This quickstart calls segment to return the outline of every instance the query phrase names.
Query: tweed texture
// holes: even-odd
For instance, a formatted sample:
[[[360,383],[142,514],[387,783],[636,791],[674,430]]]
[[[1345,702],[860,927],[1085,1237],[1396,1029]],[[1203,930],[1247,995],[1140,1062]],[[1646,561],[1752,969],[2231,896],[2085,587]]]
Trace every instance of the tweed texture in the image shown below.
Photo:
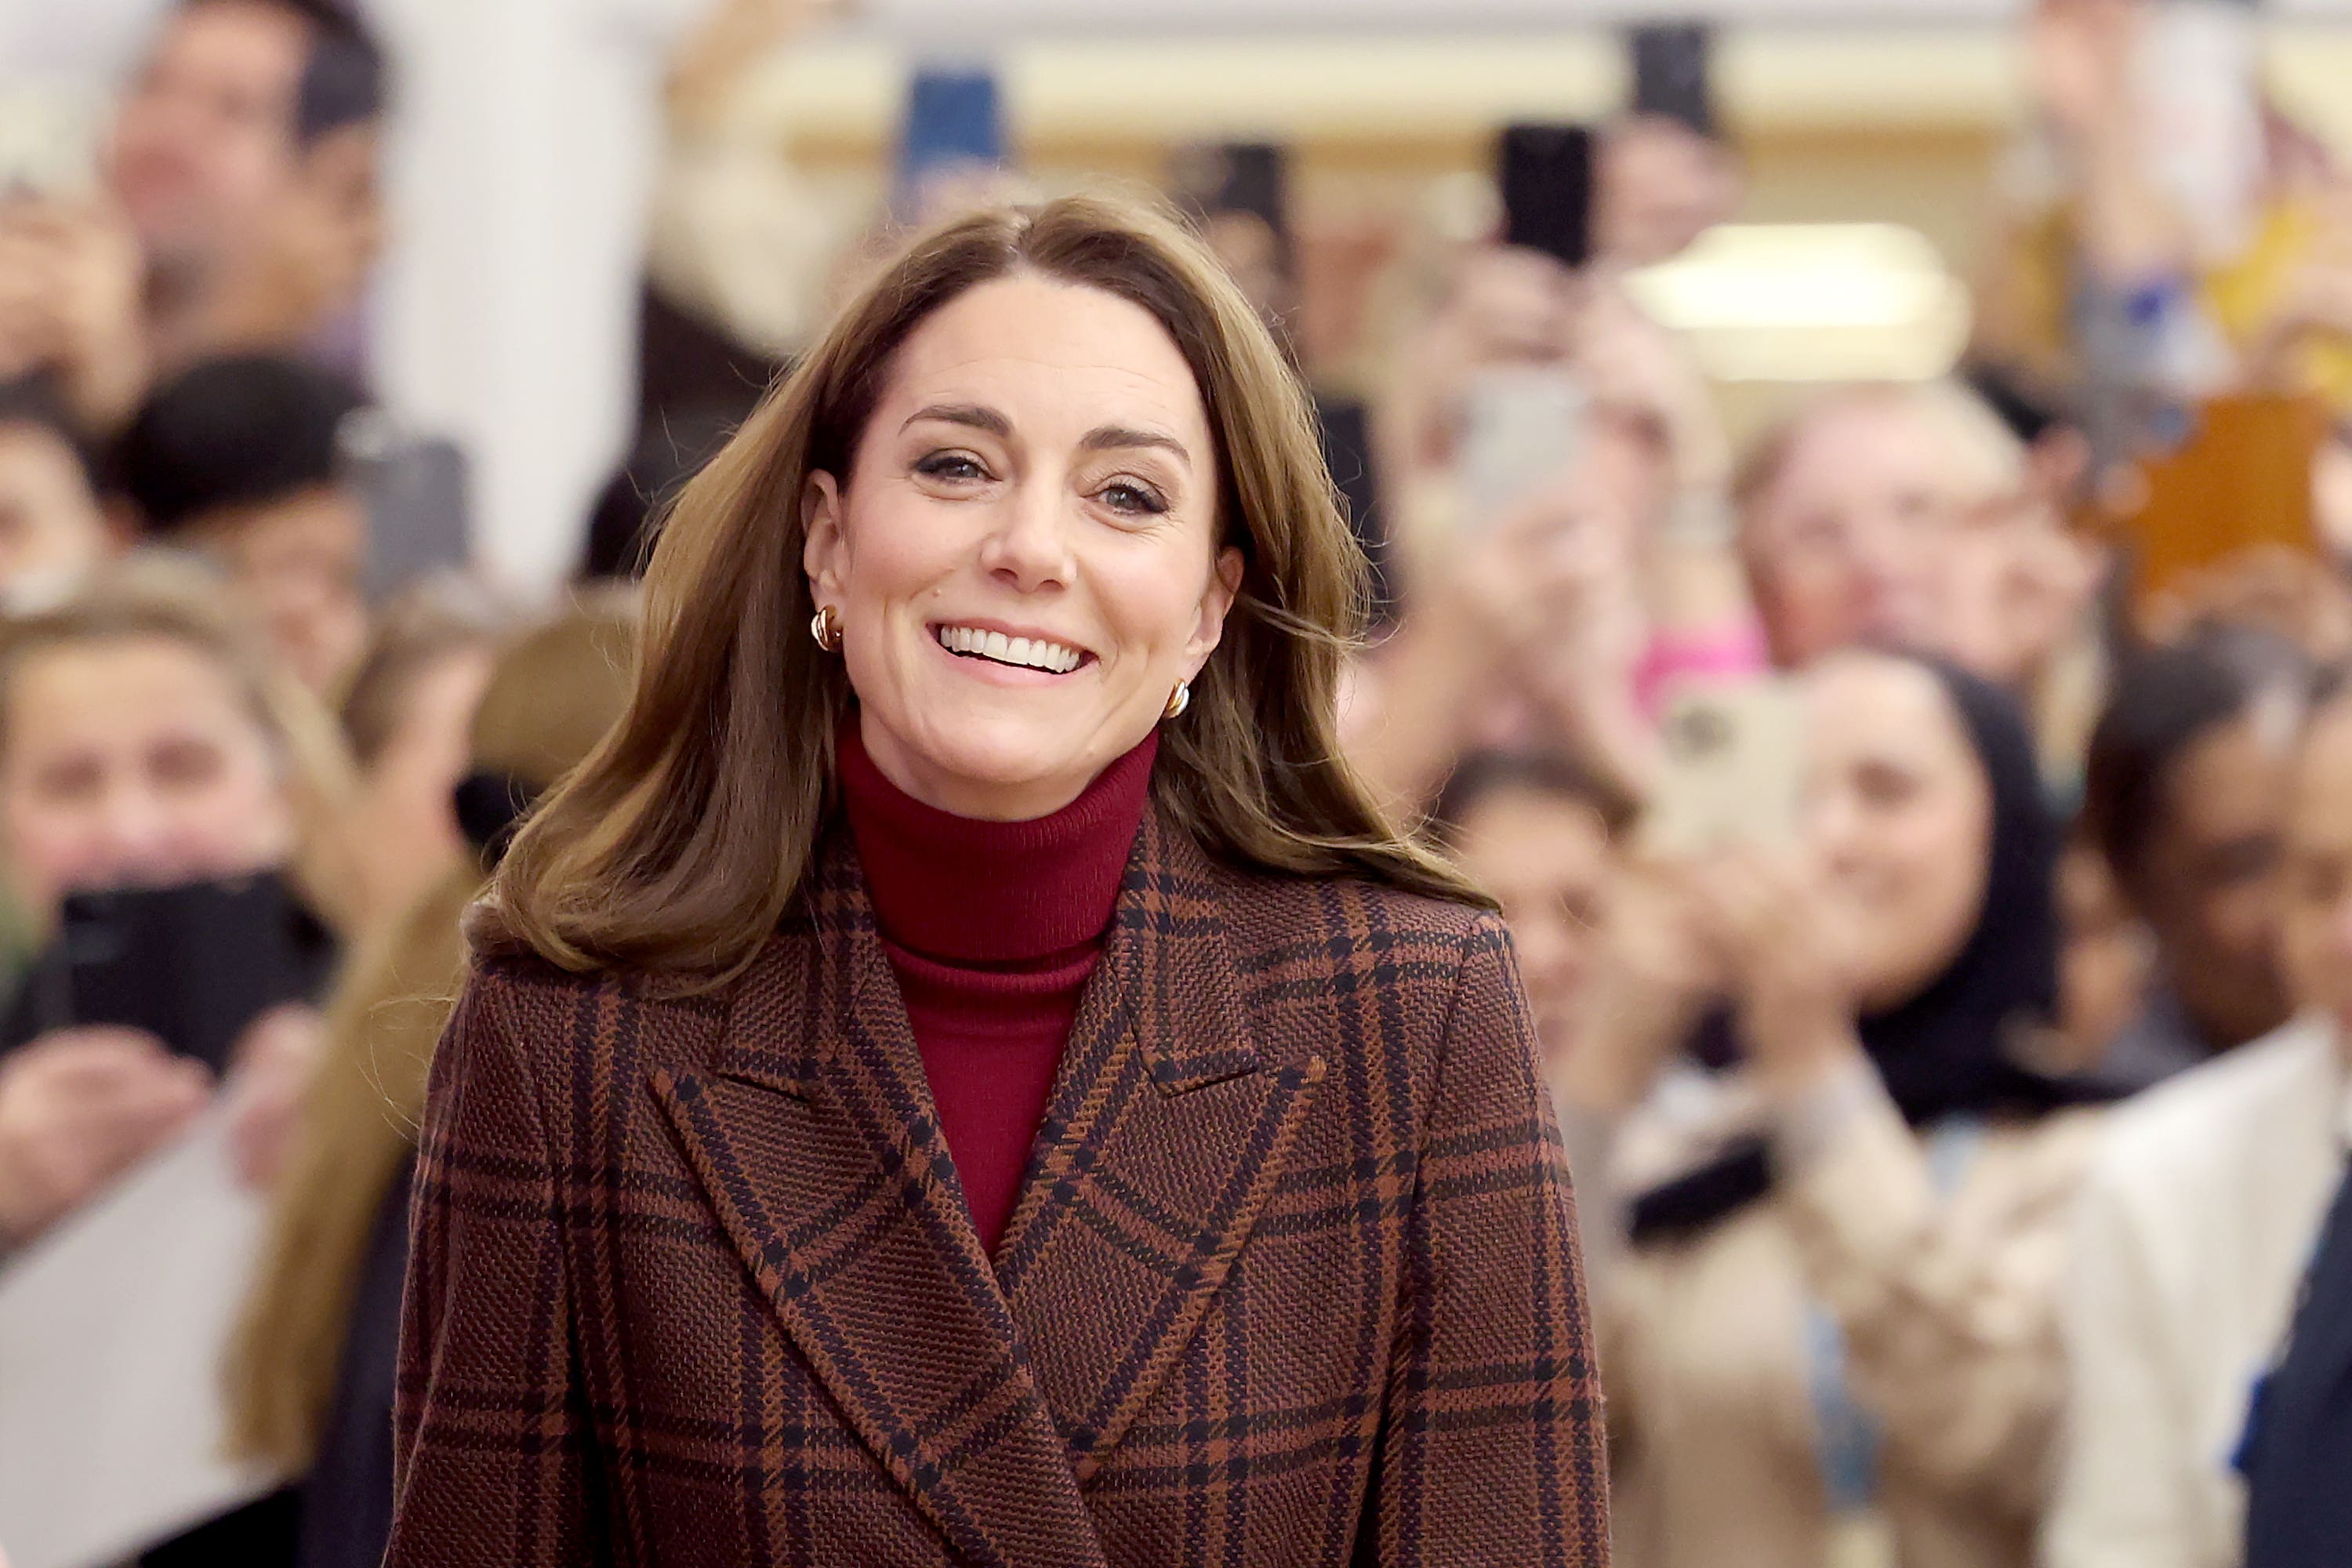
[[[625,976],[574,977],[521,960],[488,963],[470,982],[436,1060],[417,1184],[398,1410],[399,1460],[390,1567],[971,1563],[1012,1568],[1606,1563],[1605,1460],[1570,1192],[1507,936],[1492,916],[1353,881],[1286,879],[1234,871],[1147,816],[1011,1219],[992,1259],[973,1232],[845,831],[829,834],[806,892],[743,981],[720,998],[663,999]]]

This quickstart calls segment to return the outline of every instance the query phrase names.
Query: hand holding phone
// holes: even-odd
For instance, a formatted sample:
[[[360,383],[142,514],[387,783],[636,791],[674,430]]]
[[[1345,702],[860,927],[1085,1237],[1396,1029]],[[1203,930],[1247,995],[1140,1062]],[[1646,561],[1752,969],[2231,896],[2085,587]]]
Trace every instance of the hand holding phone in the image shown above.
[[[1665,765],[1643,830],[1661,851],[1693,856],[1742,845],[1784,845],[1796,838],[1804,759],[1802,707],[1795,689],[1783,678],[1767,677],[1732,681],[1691,681],[1669,693],[1663,732]]]

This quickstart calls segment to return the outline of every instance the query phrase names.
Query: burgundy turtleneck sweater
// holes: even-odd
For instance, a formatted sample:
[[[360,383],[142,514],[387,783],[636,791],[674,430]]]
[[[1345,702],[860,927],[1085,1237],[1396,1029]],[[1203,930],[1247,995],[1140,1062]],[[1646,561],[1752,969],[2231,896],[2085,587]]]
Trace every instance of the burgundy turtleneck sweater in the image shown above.
[[[1083,989],[1095,968],[1149,795],[1157,734],[1108,767],[1074,803],[1049,816],[1024,822],[979,821],[957,816],[916,801],[886,778],[866,752],[854,721],[844,728],[840,749],[842,794],[885,951],[895,972],[944,1133],[983,1247],[992,1252],[1011,1214]]]

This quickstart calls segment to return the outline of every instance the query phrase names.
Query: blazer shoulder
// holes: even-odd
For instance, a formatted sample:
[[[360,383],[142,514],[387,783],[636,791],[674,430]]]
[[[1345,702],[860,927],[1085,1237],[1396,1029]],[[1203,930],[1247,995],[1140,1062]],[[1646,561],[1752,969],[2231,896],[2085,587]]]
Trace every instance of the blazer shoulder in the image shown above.
[[[459,1012],[485,1016],[527,1058],[540,1049],[574,1050],[583,1026],[593,1038],[610,1035],[622,1016],[634,1018],[631,1033],[656,1043],[670,1035],[701,1037],[713,1019],[722,1018],[738,982],[690,993],[657,976],[625,969],[568,970],[530,951],[504,950],[477,954],[469,963]]]
[[[1223,913],[1236,963],[1244,975],[1295,983],[1307,976],[1346,971],[1354,984],[1367,984],[1424,996],[1440,1006],[1464,985],[1468,971],[1486,956],[1507,951],[1510,942],[1499,918],[1480,907],[1406,890],[1354,876],[1320,878],[1241,871],[1231,875],[1223,890]]]
[[[1470,953],[1500,943],[1505,929],[1498,916],[1480,906],[1404,889],[1360,876],[1311,877],[1252,870],[1227,870],[1223,895],[1231,921],[1293,935],[1319,934],[1360,930],[1437,944],[1454,944]]]

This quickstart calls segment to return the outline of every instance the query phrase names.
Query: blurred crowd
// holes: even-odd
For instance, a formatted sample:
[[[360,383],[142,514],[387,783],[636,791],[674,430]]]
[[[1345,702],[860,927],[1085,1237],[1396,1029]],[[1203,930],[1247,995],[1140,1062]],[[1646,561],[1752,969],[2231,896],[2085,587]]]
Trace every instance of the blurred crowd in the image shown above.
[[[2010,208],[1983,237],[1971,344],[1947,377],[1814,388],[1737,441],[1694,349],[1644,310],[1639,279],[1741,214],[1744,160],[1706,91],[1704,37],[1668,29],[1640,46],[1681,65],[1601,124],[1504,134],[1491,213],[1465,232],[1300,234],[1276,147],[1200,149],[1171,160],[1169,188],[1265,310],[1318,396],[1333,468],[1380,584],[1343,714],[1355,763],[1497,896],[1512,929],[1577,1189],[1612,1446],[1618,1561],[1633,1568],[2189,1568],[2352,1560],[2341,1478],[2352,1458],[2352,1209],[2336,1202],[2352,1130],[2352,706],[2335,681],[2352,639],[2352,169],[2263,93],[2252,9],[2208,0],[2039,0]],[[985,77],[922,80],[889,210],[796,209],[794,183],[710,144],[712,110],[824,7],[719,0],[687,33],[649,106],[679,152],[648,214],[637,409],[559,604],[535,603],[482,572],[465,442],[385,417],[373,393],[369,281],[392,233],[381,188],[398,66],[344,0],[174,0],[121,88],[87,184],[0,187],[0,1284],[174,1142],[214,1129],[268,1216],[221,1370],[230,1451],[265,1485],[170,1542],[124,1542],[151,1563],[373,1564],[388,1529],[392,1383],[410,1160],[426,1062],[465,954],[460,919],[530,802],[585,756],[625,700],[639,571],[668,498],[725,437],[835,294],[910,223],[1029,189],[1005,164]],[[237,939],[234,998],[195,1000],[90,946],[139,943],[142,923]],[[1393,332],[1363,333],[1376,272],[1402,250],[1419,259]],[[210,1054],[157,1038],[148,1003],[226,1027]]]

